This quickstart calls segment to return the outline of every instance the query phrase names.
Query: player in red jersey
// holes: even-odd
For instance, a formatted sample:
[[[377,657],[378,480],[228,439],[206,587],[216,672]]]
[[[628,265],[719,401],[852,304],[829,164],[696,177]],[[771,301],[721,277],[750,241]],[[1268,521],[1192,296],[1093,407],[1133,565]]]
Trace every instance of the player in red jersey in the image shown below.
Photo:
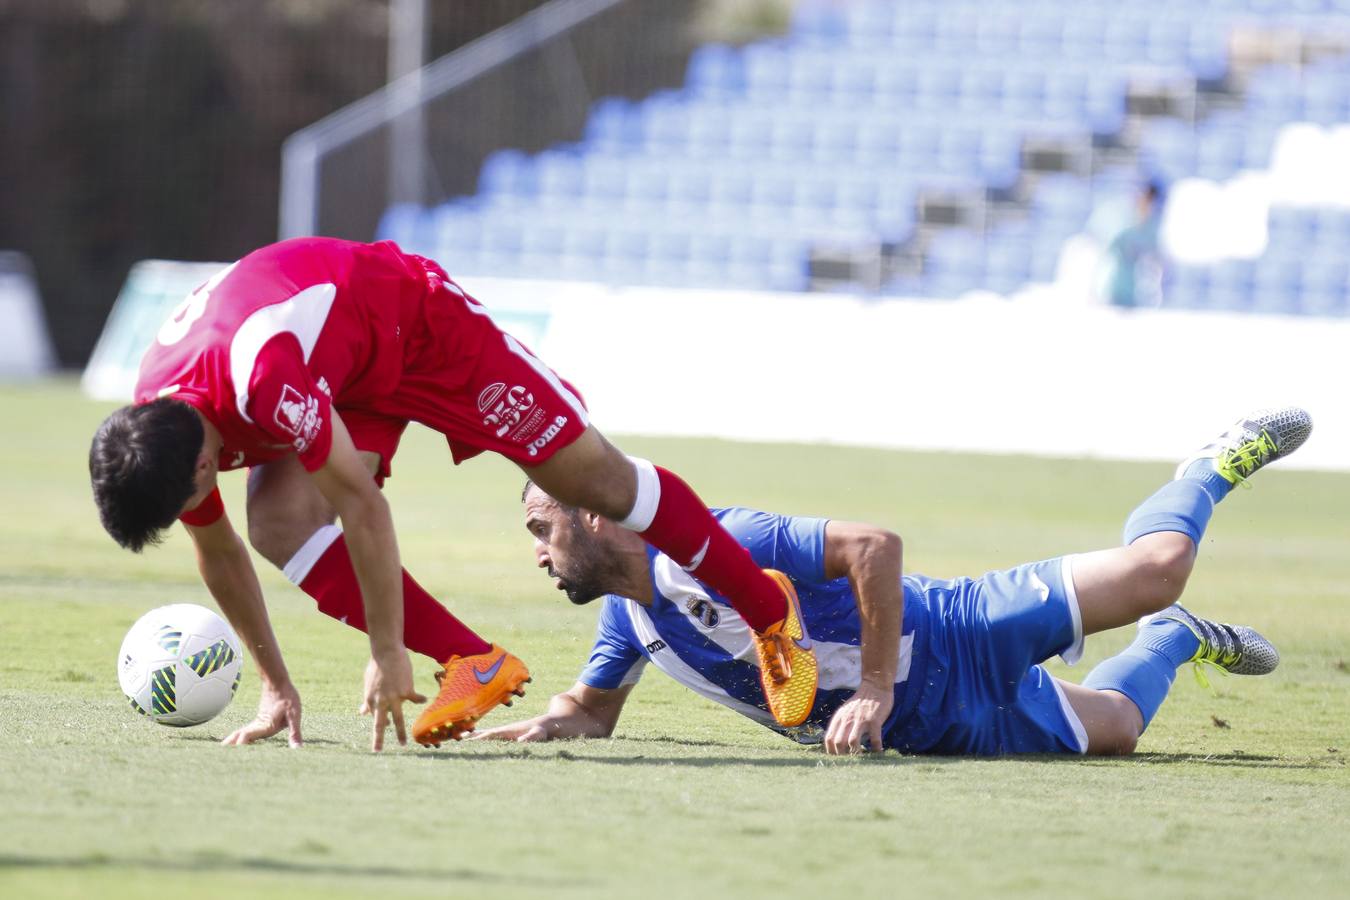
[[[270,245],[244,257],[202,285],[172,312],[143,359],[134,403],[115,412],[100,426],[90,451],[91,480],[102,523],[119,544],[138,552],[181,518],[196,547],[199,570],[210,591],[255,655],[263,682],[258,718],[224,740],[239,745],[287,730],[292,744],[300,743],[300,703],[270,626],[251,558],[227,518],[216,484],[217,471],[249,467],[248,532],[252,546],[317,601],[320,610],[368,633],[372,645],[361,711],[374,715],[373,749],[380,749],[390,719],[401,743],[407,741],[401,704],[425,699],[414,690],[408,648],[442,662],[439,693],[413,726],[414,739],[429,745],[464,734],[482,715],[521,691],[529,671],[515,656],[476,635],[402,571],[390,511],[380,489],[407,422],[417,421],[445,434],[456,464],[489,449],[517,462],[548,493],[621,522],[727,597],[756,631],[765,693],[785,725],[811,709],[817,667],[790,591],[757,567],[684,482],[661,468],[618,452],[591,424],[577,393],[507,333],[434,263],[394,246],[308,237]]]

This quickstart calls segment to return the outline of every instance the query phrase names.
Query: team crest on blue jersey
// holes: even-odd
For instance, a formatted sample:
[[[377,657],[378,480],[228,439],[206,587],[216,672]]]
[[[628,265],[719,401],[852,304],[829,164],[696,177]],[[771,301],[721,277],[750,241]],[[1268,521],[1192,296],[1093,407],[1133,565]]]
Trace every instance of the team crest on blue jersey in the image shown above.
[[[692,597],[687,600],[686,606],[689,613],[700,621],[706,628],[715,628],[720,620],[720,615],[711,601],[701,597]]]

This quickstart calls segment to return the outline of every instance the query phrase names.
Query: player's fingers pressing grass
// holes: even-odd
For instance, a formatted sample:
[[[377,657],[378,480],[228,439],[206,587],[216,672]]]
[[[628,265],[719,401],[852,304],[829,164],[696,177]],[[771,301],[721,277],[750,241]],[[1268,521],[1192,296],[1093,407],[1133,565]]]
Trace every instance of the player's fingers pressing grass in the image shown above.
[[[824,744],[826,752],[833,755],[857,753],[882,748],[882,727],[891,710],[890,697],[883,692],[875,692],[865,685],[834,714],[826,731]]]
[[[300,725],[301,707],[298,693],[291,687],[273,691],[266,688],[260,701],[257,715],[250,723],[230,733],[221,743],[228,746],[242,746],[266,739],[285,730],[290,748],[301,747],[303,742]]]
[[[388,725],[387,718],[387,708],[381,703],[377,708],[374,717],[374,727],[372,739],[372,751],[377,752],[382,751],[383,747],[384,735]]]

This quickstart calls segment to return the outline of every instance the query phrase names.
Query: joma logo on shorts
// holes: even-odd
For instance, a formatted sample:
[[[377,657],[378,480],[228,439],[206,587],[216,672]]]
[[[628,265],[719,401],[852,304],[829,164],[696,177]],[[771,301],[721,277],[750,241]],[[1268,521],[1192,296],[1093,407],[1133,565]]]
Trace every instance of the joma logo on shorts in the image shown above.
[[[528,445],[528,455],[534,456],[558,435],[568,422],[568,418],[560,415],[555,418],[545,431]]]

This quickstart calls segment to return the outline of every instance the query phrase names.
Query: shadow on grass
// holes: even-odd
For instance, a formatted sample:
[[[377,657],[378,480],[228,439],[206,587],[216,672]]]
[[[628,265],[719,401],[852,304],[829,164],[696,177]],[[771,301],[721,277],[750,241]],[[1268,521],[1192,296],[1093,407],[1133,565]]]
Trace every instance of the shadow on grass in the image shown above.
[[[535,878],[470,868],[439,869],[410,867],[341,865],[336,863],[306,862],[256,857],[235,857],[211,854],[192,855],[179,859],[125,858],[96,854],[80,856],[30,856],[2,853],[0,857],[0,870],[77,870],[99,871],[121,869],[141,869],[161,871],[253,873],[308,876],[360,877],[428,880],[449,883],[475,882],[484,885],[525,885],[550,888],[563,884],[556,876]],[[575,886],[586,886],[589,882],[573,879],[565,883]]]
[[[828,756],[823,751],[806,749],[791,757],[766,758],[751,756],[710,755],[682,756],[659,754],[587,753],[588,741],[566,741],[538,747],[502,743],[491,749],[487,746],[465,746],[455,750],[421,753],[418,758],[437,760],[455,760],[480,762],[534,760],[541,762],[562,761],[614,766],[667,766],[697,768],[744,766],[760,768],[812,768],[849,763],[890,768],[909,765],[937,765],[963,762],[966,758],[958,757],[914,756],[888,752],[882,755]],[[663,740],[659,743],[695,746],[728,746],[696,741]],[[568,749],[557,749],[564,742]]]
[[[1140,753],[1129,756],[1082,756],[1074,754],[1037,754],[997,756],[906,755],[891,750],[879,755],[862,755],[851,757],[828,756],[821,750],[803,749],[792,757],[767,758],[750,756],[676,756],[660,754],[596,754],[587,752],[589,741],[579,740],[553,743],[546,746],[513,745],[503,742],[493,749],[484,744],[463,746],[454,750],[429,751],[418,756],[435,760],[510,761],[529,759],[541,761],[571,761],[613,766],[666,766],[704,768],[736,765],[765,768],[810,768],[849,763],[890,768],[905,766],[931,766],[999,762],[1083,766],[1095,766],[1196,764],[1235,768],[1313,770],[1344,767],[1345,763],[1337,756],[1304,759],[1232,752],[1219,754],[1181,753]],[[708,746],[731,746],[710,742],[655,738],[626,740],[625,742],[641,741],[697,747]],[[564,742],[568,749],[557,749]]]
[[[226,735],[213,736],[205,733],[181,733],[172,735],[175,740],[179,740],[214,743],[219,744]],[[345,742],[331,739],[304,737],[303,742],[306,745],[325,746],[323,745],[340,746]],[[268,738],[254,743],[263,746],[273,745],[287,747],[285,733],[283,732]]]
[[[1197,753],[1151,753],[1145,752],[1124,756],[1101,756],[1037,755],[1007,757],[1016,761],[1036,763],[1065,763],[1096,766],[1127,765],[1144,766],[1182,764],[1196,764],[1234,768],[1317,770],[1342,767],[1344,763],[1337,756],[1329,756],[1323,759],[1311,758],[1295,758],[1235,752],[1207,754]]]
[[[1340,766],[1344,763],[1336,756],[1329,756],[1324,759],[1309,758],[1299,759],[1278,756],[1238,753],[1208,754],[1187,753],[1140,753],[1132,758],[1139,762],[1150,764],[1197,763],[1216,766],[1273,769],[1321,769]]]

